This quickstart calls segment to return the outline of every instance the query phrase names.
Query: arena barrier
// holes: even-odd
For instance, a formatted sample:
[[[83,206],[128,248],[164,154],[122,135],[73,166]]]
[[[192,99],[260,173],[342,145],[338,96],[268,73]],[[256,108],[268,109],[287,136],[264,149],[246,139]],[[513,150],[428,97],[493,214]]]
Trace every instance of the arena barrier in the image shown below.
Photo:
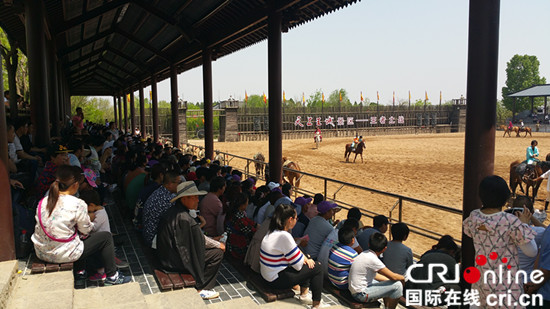
[[[301,173],[300,180],[305,177],[311,178],[320,185],[321,189],[311,188],[295,188],[295,195],[301,195],[306,194],[312,196],[318,193],[323,193],[326,199],[334,202],[344,209],[349,209],[357,206],[362,211],[363,215],[372,218],[377,215],[383,214],[387,216],[391,223],[404,222],[409,226],[411,234],[437,242],[441,236],[450,233],[440,233],[418,225],[403,220],[403,212],[405,207],[412,211],[416,211],[419,206],[428,208],[430,210],[442,211],[452,216],[460,216],[457,218],[461,223],[462,219],[462,210],[417,199],[397,194],[371,188],[306,172],[289,169],[283,166],[283,171],[292,171]],[[343,191],[347,189],[359,190],[366,193],[377,194],[387,197],[389,211],[387,214],[374,212],[345,201],[339,197],[344,195]],[[249,158],[229,153],[215,151],[225,158],[221,165],[228,165],[241,172],[247,177],[254,176],[261,180],[266,180],[264,176],[256,175],[255,170],[254,163],[258,163],[262,164],[264,172],[267,162],[259,161]],[[460,246],[461,243],[461,235],[451,235]],[[418,258],[425,251],[416,251],[412,247],[414,256]],[[197,148],[200,146],[194,145],[190,145]]]

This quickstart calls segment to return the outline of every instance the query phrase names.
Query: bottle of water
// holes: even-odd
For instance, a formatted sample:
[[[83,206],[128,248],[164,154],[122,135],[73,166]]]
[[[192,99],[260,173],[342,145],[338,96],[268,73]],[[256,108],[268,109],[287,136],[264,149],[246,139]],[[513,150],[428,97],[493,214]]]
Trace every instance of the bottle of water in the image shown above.
[[[21,232],[20,239],[22,246],[26,246],[26,245],[28,242],[27,236],[27,232],[24,228]]]

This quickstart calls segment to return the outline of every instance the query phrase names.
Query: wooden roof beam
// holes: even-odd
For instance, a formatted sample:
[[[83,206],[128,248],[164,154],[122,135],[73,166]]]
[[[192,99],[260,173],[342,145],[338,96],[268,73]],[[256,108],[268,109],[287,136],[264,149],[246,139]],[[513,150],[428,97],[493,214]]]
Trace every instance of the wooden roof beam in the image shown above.
[[[188,43],[192,42],[195,38],[189,26],[190,25],[185,25],[183,21],[179,21],[175,18],[163,12],[153,5],[148,1],[142,0],[133,0],[133,4],[134,3],[150,14],[155,16],[167,23],[175,27],[186,40]]]
[[[140,78],[132,72],[121,66],[120,66],[117,64],[106,59],[102,59],[102,62],[106,64],[110,65],[115,68],[127,74],[133,78],[139,81]]]
[[[121,29],[116,29],[116,33],[117,33],[121,35],[134,42],[140,46],[147,49],[169,64],[173,63],[172,62],[166,55],[156,48],[151,45],[147,42],[143,41],[132,34]]]
[[[118,8],[123,5],[130,3],[128,0],[114,0],[109,2],[108,2],[79,16],[66,21],[60,24],[54,31],[56,35],[58,35],[74,27],[84,23],[92,19],[102,15],[110,11]],[[84,1],[85,4],[88,1]]]
[[[95,69],[95,74],[101,77],[110,82],[115,84],[121,88],[126,88],[123,86],[123,82],[119,79],[121,79],[120,76],[114,74],[98,66],[96,70]],[[105,76],[104,74],[100,74],[101,72],[106,73],[108,75],[113,77],[117,79],[115,80],[114,80]]]
[[[129,62],[134,64],[139,70],[144,71],[142,67],[146,69],[146,71],[150,72],[154,71],[147,65],[148,64],[142,63],[118,50],[107,46],[107,51],[128,61]]]
[[[66,55],[71,52],[75,51],[88,45],[89,44],[93,43],[114,33],[115,33],[115,29],[111,27],[111,29],[105,31],[97,34],[74,45],[68,47],[64,49],[59,52],[59,56],[62,57]]]
[[[98,49],[91,52],[85,55],[83,55],[79,58],[68,63],[67,64],[66,66],[69,68],[72,66],[81,62],[96,55],[101,54],[107,50],[106,47],[105,47]]]

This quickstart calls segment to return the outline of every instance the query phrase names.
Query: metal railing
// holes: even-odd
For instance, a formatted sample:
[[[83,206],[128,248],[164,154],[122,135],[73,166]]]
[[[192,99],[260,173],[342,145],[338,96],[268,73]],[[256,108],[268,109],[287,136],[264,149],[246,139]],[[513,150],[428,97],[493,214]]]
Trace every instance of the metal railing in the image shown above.
[[[336,202],[341,207],[345,209],[356,207],[360,209],[363,215],[371,218],[382,213],[374,212],[346,202],[337,198],[338,193],[344,188],[352,188],[385,196],[395,200],[389,210],[389,214],[388,218],[390,223],[403,222],[403,209],[404,202],[423,206],[445,212],[454,215],[462,216],[462,210],[457,209],[402,195],[388,192],[326,177],[307,172],[287,168],[283,166],[283,171],[290,171],[300,173],[299,179],[305,176],[323,181],[323,193],[326,199]],[[226,160],[225,164],[231,166],[235,169],[240,171],[248,177],[254,176],[261,180],[266,180],[264,176],[256,175],[255,170],[250,171],[250,165],[256,163],[262,164],[262,170],[269,162],[259,161],[246,157],[220,151],[216,152],[222,154]],[[408,225],[411,233],[436,241],[440,239],[444,234],[408,222],[404,222]],[[313,196],[316,192],[303,188],[295,188],[295,194],[306,194]],[[330,193],[328,189],[330,185],[337,185],[337,189]],[[461,244],[460,237],[453,237],[458,244]],[[235,162],[242,159],[242,164],[231,164],[231,162]],[[394,217],[395,208],[397,208],[397,218]],[[200,146],[193,145],[195,148]],[[414,256],[418,256],[417,252]]]

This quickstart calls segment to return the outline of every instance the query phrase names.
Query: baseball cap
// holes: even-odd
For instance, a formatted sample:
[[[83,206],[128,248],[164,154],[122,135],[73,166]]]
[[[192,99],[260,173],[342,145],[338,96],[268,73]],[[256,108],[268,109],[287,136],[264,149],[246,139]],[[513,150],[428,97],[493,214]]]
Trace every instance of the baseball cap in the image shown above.
[[[269,189],[271,191],[276,188],[280,187],[280,184],[278,183],[273,182],[269,182],[267,185],[267,186]]]
[[[335,203],[334,203],[327,201],[323,201],[317,205],[317,209],[320,214],[324,214],[332,209],[336,208],[339,206]]]
[[[312,202],[312,198],[298,197],[294,202],[294,203],[299,205],[304,206]]]

